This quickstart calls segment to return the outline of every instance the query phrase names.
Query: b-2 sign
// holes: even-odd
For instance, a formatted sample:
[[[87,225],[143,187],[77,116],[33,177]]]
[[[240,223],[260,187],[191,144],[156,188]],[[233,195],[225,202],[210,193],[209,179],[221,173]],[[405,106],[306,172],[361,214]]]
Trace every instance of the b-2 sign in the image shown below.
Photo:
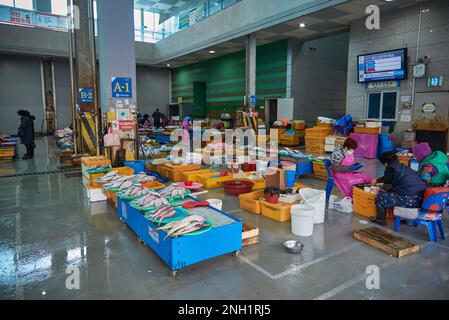
[[[89,88],[81,88],[80,87],[79,92],[80,98],[79,96],[80,102],[86,103],[93,102],[94,102],[94,93],[93,89]]]
[[[112,77],[112,82],[111,80],[112,88],[112,97],[115,98],[132,98],[132,78],[114,77]]]

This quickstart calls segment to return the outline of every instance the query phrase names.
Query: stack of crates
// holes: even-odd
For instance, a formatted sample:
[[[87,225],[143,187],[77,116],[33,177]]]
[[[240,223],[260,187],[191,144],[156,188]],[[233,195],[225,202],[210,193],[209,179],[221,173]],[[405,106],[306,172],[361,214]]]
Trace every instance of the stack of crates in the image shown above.
[[[305,137],[305,141],[306,153],[311,154],[324,154],[325,152],[325,139],[328,134],[329,136],[329,132],[328,128],[324,127],[314,126],[316,127],[310,128],[305,130],[306,134]]]
[[[314,177],[319,180],[327,181],[329,178],[327,171],[323,162],[319,161],[313,161],[313,165]]]
[[[326,136],[325,141],[325,152],[333,152],[336,146],[341,145],[343,145],[346,138],[347,137],[330,135],[331,136]]]
[[[280,138],[279,142],[281,145],[294,147],[295,146],[299,146],[301,143],[301,136],[297,133],[296,133],[293,135],[283,134],[279,136]]]

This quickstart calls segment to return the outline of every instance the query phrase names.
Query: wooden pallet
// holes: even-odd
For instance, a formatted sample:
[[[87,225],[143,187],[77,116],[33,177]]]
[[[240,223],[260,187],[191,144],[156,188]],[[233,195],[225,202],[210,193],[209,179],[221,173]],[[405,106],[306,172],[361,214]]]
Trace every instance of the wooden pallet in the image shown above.
[[[410,254],[419,252],[420,248],[418,243],[397,235],[389,233],[379,228],[375,227],[366,228],[354,231],[353,234],[354,239],[358,240],[384,252],[395,257],[400,258]]]
[[[4,163],[5,162],[12,162],[14,161],[14,157],[0,157],[0,162]]]

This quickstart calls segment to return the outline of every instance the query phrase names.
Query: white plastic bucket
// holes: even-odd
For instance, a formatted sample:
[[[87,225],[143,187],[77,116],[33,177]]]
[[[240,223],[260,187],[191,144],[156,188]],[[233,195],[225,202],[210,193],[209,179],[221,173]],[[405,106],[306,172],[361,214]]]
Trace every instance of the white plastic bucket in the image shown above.
[[[307,237],[313,234],[314,223],[314,219],[315,211],[313,207],[303,202],[303,203],[296,205],[291,206],[291,221],[292,233],[299,236]]]
[[[267,161],[257,160],[256,163],[256,168],[257,172],[261,173],[265,173],[265,171],[268,166],[269,162]]]
[[[218,199],[207,199],[207,201],[211,204],[209,205],[221,211],[222,209],[222,204],[223,204],[222,200]]]
[[[310,188],[305,188],[298,191],[305,203],[309,205],[314,208],[314,224],[319,224],[323,223],[325,219],[326,201],[326,192],[323,190],[318,190]]]

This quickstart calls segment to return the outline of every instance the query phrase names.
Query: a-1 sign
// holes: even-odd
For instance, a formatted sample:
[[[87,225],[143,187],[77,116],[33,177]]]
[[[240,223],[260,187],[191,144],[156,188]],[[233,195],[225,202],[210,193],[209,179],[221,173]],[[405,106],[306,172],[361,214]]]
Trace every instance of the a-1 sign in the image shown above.
[[[132,98],[132,78],[114,77],[113,77],[111,82],[112,88],[112,97],[115,98]]]
[[[79,91],[80,98],[79,96],[80,102],[87,103],[94,102],[94,93],[93,89],[89,88],[80,88]]]

